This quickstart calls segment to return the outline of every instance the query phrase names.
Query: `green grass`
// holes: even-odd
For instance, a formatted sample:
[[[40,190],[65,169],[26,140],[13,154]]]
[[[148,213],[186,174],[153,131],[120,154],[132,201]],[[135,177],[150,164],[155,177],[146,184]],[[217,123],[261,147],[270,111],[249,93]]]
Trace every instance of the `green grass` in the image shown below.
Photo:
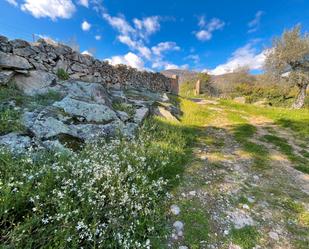
[[[245,111],[249,115],[261,115],[267,117],[272,120],[276,124],[283,127],[289,128],[297,134],[301,138],[305,139],[307,142],[309,139],[309,109],[297,110],[293,110],[285,108],[281,108],[271,107],[267,108],[259,107],[253,105],[247,104],[239,104],[232,101],[226,100],[220,100],[221,104],[226,107],[241,111]]]
[[[112,107],[116,110],[126,112],[131,118],[134,115],[135,111],[134,107],[132,105],[124,103],[117,102],[113,102],[112,105]]]
[[[251,226],[246,226],[240,229],[232,229],[230,233],[230,238],[234,244],[241,246],[241,248],[246,249],[251,249],[258,244],[260,237],[260,235],[255,227]]]
[[[60,68],[56,71],[58,72],[56,73],[58,78],[61,80],[67,80],[69,79],[69,75],[64,69]]]
[[[284,139],[280,137],[273,135],[266,135],[263,137],[263,141],[264,140],[275,145],[282,153],[286,155],[291,162],[295,163],[295,168],[305,173],[309,173],[309,160],[306,159],[299,156],[295,154],[292,146],[288,144],[287,140]]]
[[[0,135],[1,135],[12,132],[17,132],[24,131],[24,127],[22,124],[21,119],[21,115],[20,111],[16,110],[12,109],[14,108],[4,107],[2,109],[0,105]]]
[[[40,94],[36,95],[31,98],[30,99],[31,103],[36,106],[38,105],[43,106],[48,106],[52,104],[57,101],[61,100],[62,98],[61,94],[58,92],[51,90],[44,94]]]
[[[264,169],[268,168],[268,164],[269,156],[268,150],[262,145],[253,142],[249,140],[249,139],[253,137],[256,132],[256,127],[252,125],[248,124],[240,124],[238,125],[234,125],[233,128],[234,135],[236,139],[242,146],[243,150],[250,154],[253,159],[253,167],[257,169]]]
[[[180,207],[181,209],[181,213],[179,219],[184,222],[184,228],[185,232],[184,243],[189,246],[193,249],[197,249],[201,247],[200,241],[209,241],[209,226],[208,219],[209,221],[209,216],[206,212],[205,208],[197,201],[193,200],[188,200],[181,203]]]

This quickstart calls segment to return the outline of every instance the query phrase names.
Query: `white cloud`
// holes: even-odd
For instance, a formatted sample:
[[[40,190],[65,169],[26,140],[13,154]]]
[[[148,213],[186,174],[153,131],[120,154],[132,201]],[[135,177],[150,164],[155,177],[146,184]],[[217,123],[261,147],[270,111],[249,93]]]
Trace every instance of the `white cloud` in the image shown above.
[[[205,15],[201,15],[203,16],[198,17],[198,25],[200,28],[204,28],[206,25],[206,20]]]
[[[180,49],[180,47],[174,42],[169,41],[165,42],[161,42],[155,46],[154,46],[151,48],[154,54],[158,56],[161,56],[163,52],[168,51],[179,51]]]
[[[196,38],[201,41],[206,41],[211,39],[214,31],[222,29],[225,25],[225,22],[217,18],[212,18],[209,23],[206,21],[205,16],[201,16],[198,21],[198,25],[201,29],[195,33]]]
[[[130,33],[135,32],[131,25],[127,22],[123,16],[113,17],[111,16],[107,13],[103,13],[103,18],[115,29],[120,33],[124,35],[126,35]]]
[[[18,4],[16,0],[6,0],[8,3],[16,7],[18,6]]]
[[[197,39],[201,41],[206,41],[211,39],[212,37],[212,33],[206,30],[200,30],[202,31],[198,31],[196,34]]]
[[[156,61],[152,63],[152,68],[158,69],[162,69],[166,70],[171,69],[186,69],[190,66],[187,64],[181,65],[181,66],[171,63],[167,61],[161,60],[156,60]]]
[[[91,27],[91,24],[86,21],[83,21],[81,25],[82,30],[85,31],[89,31]]]
[[[88,8],[89,6],[89,0],[79,0],[78,3],[83,6]]]
[[[80,54],[86,55],[93,56],[93,54],[87,50],[84,51]]]
[[[192,54],[185,57],[186,60],[191,60],[196,64],[198,64],[200,62],[200,58],[199,55],[195,54]]]
[[[101,35],[96,35],[95,38],[97,41],[101,40],[102,39]]]
[[[255,14],[255,18],[248,23],[248,27],[249,27],[248,33],[252,33],[258,30],[259,26],[260,26],[261,18],[265,13],[263,11],[259,11]]]
[[[67,19],[71,18],[76,9],[74,4],[73,4],[71,0],[25,0],[25,3],[21,5],[21,9],[26,12],[28,12],[36,18],[47,17],[51,18],[54,22],[57,18],[62,18]]]
[[[180,50],[180,47],[174,42],[162,42],[151,48],[146,45],[150,36],[160,30],[160,22],[161,17],[157,16],[153,16],[147,17],[141,19],[135,18],[132,20],[132,24],[129,23],[123,15],[112,16],[103,8],[102,13],[103,18],[119,33],[117,36],[118,41],[128,46],[132,51],[137,52],[137,54],[130,52],[123,56],[113,56],[109,61],[113,64],[126,64],[139,69],[144,68],[144,61],[141,59],[144,58],[153,64],[152,68],[176,67],[177,66],[163,60],[163,53],[169,50]]]
[[[259,53],[257,53],[257,51],[253,46],[255,42],[250,42],[244,46],[234,51],[231,57],[231,58],[228,59],[226,63],[219,65],[214,69],[209,72],[214,75],[219,75],[232,72],[238,68],[241,67],[247,67],[252,70],[262,69],[263,66],[265,61],[266,55],[265,56],[266,51],[263,51]]]
[[[152,58],[151,57],[151,53],[150,49],[145,46],[144,46],[143,42],[139,41],[132,40],[132,39],[130,36],[126,35],[120,35],[117,37],[120,42],[127,45],[130,48],[134,50],[136,50],[143,56],[148,59]]]
[[[141,19],[134,18],[133,21],[134,24],[136,29],[137,30],[139,31],[139,35],[143,38],[146,38],[152,34],[156,32],[160,29],[159,16],[149,16],[151,17],[147,17],[140,20]]]
[[[130,52],[122,56],[114,56],[109,59],[106,59],[110,64],[115,65],[119,64],[123,64],[136,68],[140,70],[143,70],[144,68],[144,63],[142,59],[138,56],[135,54],[131,52]]]

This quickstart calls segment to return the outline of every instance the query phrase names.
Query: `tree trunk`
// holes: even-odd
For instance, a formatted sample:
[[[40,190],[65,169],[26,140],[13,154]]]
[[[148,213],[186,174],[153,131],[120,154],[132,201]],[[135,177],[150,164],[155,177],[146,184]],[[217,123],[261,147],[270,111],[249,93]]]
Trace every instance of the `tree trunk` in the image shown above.
[[[306,93],[307,88],[308,84],[303,84],[305,85],[299,86],[299,92],[292,106],[292,108],[297,109],[299,109],[303,107],[305,103]]]

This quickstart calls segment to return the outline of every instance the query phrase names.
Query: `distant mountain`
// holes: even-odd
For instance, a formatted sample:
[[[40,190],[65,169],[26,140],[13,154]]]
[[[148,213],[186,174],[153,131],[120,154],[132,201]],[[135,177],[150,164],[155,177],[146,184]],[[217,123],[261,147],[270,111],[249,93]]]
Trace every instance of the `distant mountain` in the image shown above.
[[[179,77],[179,83],[182,83],[186,81],[194,80],[198,74],[200,72],[191,71],[183,69],[167,69],[169,70],[165,70],[161,71],[162,74],[168,77],[172,77],[174,75],[178,75]]]

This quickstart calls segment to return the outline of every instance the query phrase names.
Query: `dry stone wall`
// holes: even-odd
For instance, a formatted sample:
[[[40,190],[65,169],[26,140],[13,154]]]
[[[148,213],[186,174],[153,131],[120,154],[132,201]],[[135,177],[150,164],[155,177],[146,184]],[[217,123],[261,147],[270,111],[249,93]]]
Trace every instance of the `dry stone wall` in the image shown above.
[[[84,55],[73,50],[69,46],[41,39],[33,43],[18,39],[10,40],[4,36],[0,36],[0,84],[5,84],[14,78],[18,86],[30,95],[33,90],[37,90],[40,86],[45,87],[52,84],[57,80],[56,75],[58,69],[62,69],[68,73],[70,79],[104,84],[107,87],[113,86],[121,89],[131,87],[142,87],[154,91],[160,91],[178,93],[178,84],[177,80],[169,78],[159,73],[140,71],[125,65],[112,66],[106,61],[101,61],[89,55]]]

